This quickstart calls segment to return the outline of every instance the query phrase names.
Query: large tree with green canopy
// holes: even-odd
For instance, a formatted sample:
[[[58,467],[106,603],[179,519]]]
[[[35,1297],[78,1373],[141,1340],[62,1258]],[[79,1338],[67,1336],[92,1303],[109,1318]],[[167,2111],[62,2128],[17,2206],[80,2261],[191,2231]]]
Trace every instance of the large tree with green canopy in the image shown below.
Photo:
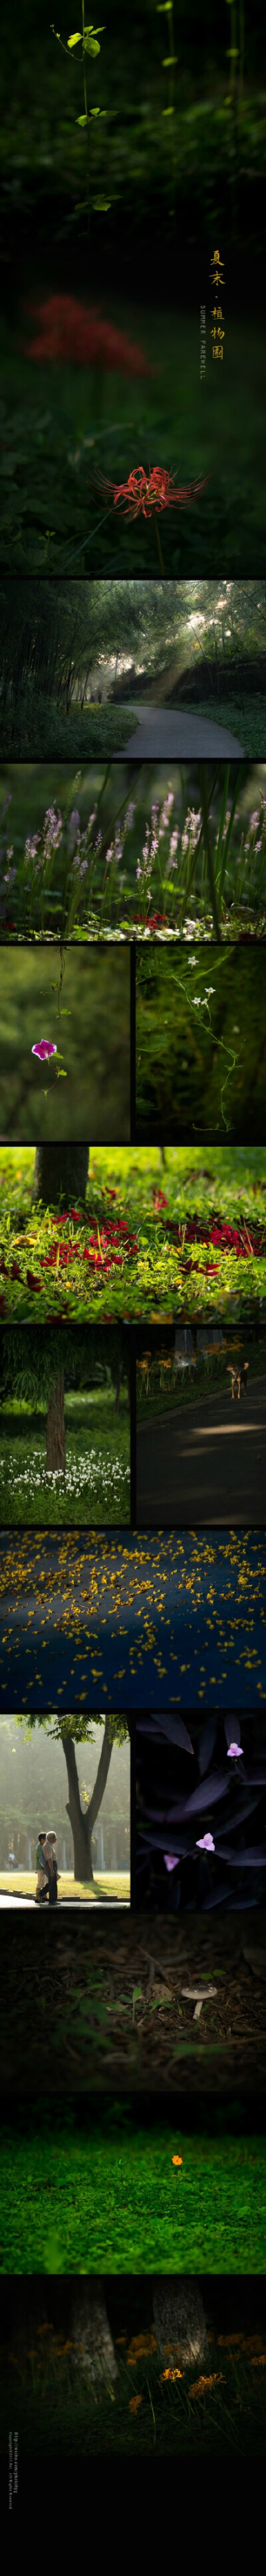
[[[94,1716],[92,1721],[85,1711],[74,1716],[67,1713],[62,1721],[59,1712],[56,1722],[53,1715],[53,1734],[62,1744],[66,1762],[68,1785],[68,1798],[66,1802],[66,1811],[72,1830],[74,1850],[74,1879],[85,1884],[93,1884],[92,1854],[91,1850],[93,1830],[101,1806],[109,1770],[114,1742],[122,1744],[130,1731],[130,1720],[116,1712],[104,1716],[104,1734],[93,1791],[88,1805],[82,1810],[75,1747],[77,1743],[93,1743],[94,1727],[103,1724],[103,1713]],[[17,1718],[17,1725],[23,1725],[27,1742],[35,1725],[43,1725],[48,1734],[50,1721],[45,1714],[32,1712],[26,1718],[19,1714]]]
[[[119,1325],[76,1327],[65,1322],[64,1330],[59,1322],[46,1328],[21,1326],[3,1330],[1,1338],[1,1364],[2,1396],[16,1398],[36,1405],[40,1401],[46,1405],[46,1471],[64,1475],[66,1462],[66,1439],[64,1405],[65,1381],[67,1377],[83,1389],[89,1384],[92,1372],[110,1367],[115,1390],[115,1407],[118,1411],[121,1376],[123,1372],[129,1377],[129,1356],[125,1334]]]

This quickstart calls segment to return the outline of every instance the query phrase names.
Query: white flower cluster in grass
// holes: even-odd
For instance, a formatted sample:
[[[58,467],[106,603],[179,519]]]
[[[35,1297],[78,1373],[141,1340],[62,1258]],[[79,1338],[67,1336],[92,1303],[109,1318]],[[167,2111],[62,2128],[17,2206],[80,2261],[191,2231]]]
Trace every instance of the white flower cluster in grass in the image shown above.
[[[118,1486],[123,1486],[130,1478],[130,1466],[123,1466],[118,1458],[107,1464],[100,1452],[91,1449],[89,1458],[67,1466],[64,1475],[62,1469],[48,1470],[45,1465],[40,1467],[39,1453],[33,1453],[30,1464],[15,1475],[11,1468],[12,1492],[28,1485],[33,1491],[46,1485],[48,1481],[51,1486],[57,1484],[59,1478],[67,1492],[82,1492],[85,1485],[97,1486],[101,1481],[106,1488],[117,1481]],[[4,1460],[0,1457],[0,1471],[4,1471]]]

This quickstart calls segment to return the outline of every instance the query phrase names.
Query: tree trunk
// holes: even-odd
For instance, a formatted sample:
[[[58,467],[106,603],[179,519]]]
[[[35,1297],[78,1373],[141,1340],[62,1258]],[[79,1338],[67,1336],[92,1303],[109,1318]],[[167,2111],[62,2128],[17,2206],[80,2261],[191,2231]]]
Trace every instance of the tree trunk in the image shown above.
[[[104,2287],[102,2278],[95,2275],[92,2279],[79,2284],[73,2298],[71,2328],[72,2357],[79,2371],[83,2373],[88,2382],[105,2378],[114,2382],[118,2375],[118,2368],[112,2335],[108,2320]]]
[[[66,1454],[64,1410],[64,1378],[63,1374],[56,1378],[48,1408],[46,1424],[46,1463],[47,1471],[65,1474]]]
[[[36,1148],[34,1174],[34,1197],[41,1200],[46,1207],[58,1204],[61,1198],[62,1207],[77,1203],[77,1199],[85,1201],[89,1161],[89,1146],[73,1144],[63,1145],[41,1144]]]
[[[160,2276],[154,2285],[153,2303],[155,2328],[159,2353],[166,2366],[181,2366],[184,2370],[191,2363],[201,2364],[209,2362],[209,2350],[202,2295],[197,2280],[192,2276]]]
[[[202,2296],[196,2278],[183,2276],[161,2276],[154,2285],[153,2300],[154,2323],[160,2359],[171,2367],[209,2364],[209,2350]],[[90,2380],[105,2375],[114,2379],[117,2375],[117,2365],[113,2341],[107,2315],[104,2284],[102,2279],[95,2276],[90,2281],[79,2284],[75,2291],[72,2310],[71,2329],[75,2362]]]
[[[107,2312],[104,2276],[93,2276],[60,2285],[52,2279],[45,2289],[43,2283],[30,2281],[21,2293],[20,2281],[13,2282],[11,2293],[10,2341],[18,2340],[24,2365],[32,2344],[38,2349],[38,2334],[41,2326],[47,2326],[58,2335],[58,2305],[63,2329],[71,2342],[71,2359],[88,2384],[100,2378],[115,2382],[118,2376],[118,2366],[113,2338]],[[153,2311],[159,2358],[165,2365],[182,2367],[209,2365],[209,2350],[201,2290],[195,2277],[173,2276],[156,2277],[153,2289]],[[54,2318],[54,2287],[56,2294]]]
[[[93,1875],[91,1847],[93,1829],[101,1804],[110,1764],[113,1739],[108,1720],[106,1717],[103,1744],[101,1750],[96,1780],[89,1806],[83,1815],[81,1806],[74,1739],[62,1728],[61,1739],[66,1758],[69,1793],[69,1799],[66,1803],[66,1811],[70,1821],[74,1845],[74,1878],[86,1884],[93,1884]]]

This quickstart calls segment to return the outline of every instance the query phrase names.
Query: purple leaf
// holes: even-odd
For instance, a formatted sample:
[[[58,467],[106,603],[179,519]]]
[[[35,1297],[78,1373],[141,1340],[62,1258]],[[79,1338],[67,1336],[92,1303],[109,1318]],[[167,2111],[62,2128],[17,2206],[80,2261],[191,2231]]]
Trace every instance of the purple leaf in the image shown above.
[[[196,1788],[188,1798],[183,1798],[172,1809],[173,1821],[183,1821],[185,1816],[189,1817],[202,1812],[207,1808],[228,1795],[230,1784],[230,1774],[223,1773],[213,1773],[206,1782]]]
[[[243,1805],[245,1806],[240,1805],[238,1812],[231,1818],[227,1820],[226,1830],[229,1834],[233,1833],[236,1829],[242,1828],[243,1823],[255,1810],[259,1803],[259,1798],[254,1798]],[[223,1836],[223,1828],[218,1828],[216,1836],[217,1845],[220,1843],[221,1833]]]
[[[148,1741],[152,1731],[155,1740],[167,1740],[177,1747],[192,1754],[194,1749],[186,1726],[183,1720],[171,1713],[160,1713],[149,1716],[137,1714],[137,1733],[145,1735]]]
[[[218,1720],[209,1718],[201,1730],[198,1757],[198,1762],[200,1777],[203,1777],[204,1773],[207,1769],[208,1763],[211,1759],[217,1736]]]
[[[219,1844],[219,1859],[229,1860],[231,1865],[239,1868],[251,1866],[258,1867],[266,1866],[266,1846],[238,1849],[238,1851],[232,1851],[229,1847]]]

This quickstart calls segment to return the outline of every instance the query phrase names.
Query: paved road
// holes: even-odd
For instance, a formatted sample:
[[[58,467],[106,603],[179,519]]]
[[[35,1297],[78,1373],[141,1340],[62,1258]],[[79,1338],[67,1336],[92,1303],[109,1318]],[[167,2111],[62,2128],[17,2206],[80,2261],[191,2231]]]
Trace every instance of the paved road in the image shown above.
[[[230,1384],[217,1396],[207,1397],[197,1404],[182,1406],[137,1428],[137,1525],[173,1525],[213,1522],[218,1527],[227,1522],[240,1525],[266,1525],[266,1376],[253,1381],[248,1395],[232,1402]]]
[[[119,1903],[119,1910],[128,1910],[129,1901],[122,1900],[116,1899],[67,1900],[57,1899],[60,1904],[60,1910],[65,1907],[69,1911],[69,1903],[74,1909],[83,1904],[88,1911],[88,1904],[97,1903],[97,1909],[101,1908],[102,1904],[106,1904],[111,1908],[114,1902]],[[11,1894],[6,1894],[0,1891],[0,1908],[13,1907],[16,1905],[28,1909],[35,1905],[35,1899],[31,1897],[16,1896]],[[49,1912],[51,1910],[48,1906],[41,1910]]]
[[[120,762],[129,756],[152,759],[196,757],[228,756],[243,757],[243,746],[233,734],[210,719],[172,710],[143,706],[143,702],[134,709],[138,720],[138,729],[134,730],[115,757]]]
[[[232,1521],[221,1530],[211,1526],[137,1531],[104,1532],[77,1531],[51,1537],[21,1530],[18,1539],[0,1531],[0,1587],[4,1606],[0,1629],[0,1717],[12,1711],[98,1710],[175,1706],[260,1707],[266,1699],[266,1527],[259,1532],[250,1527],[248,1512],[244,1531],[233,1531]]]

